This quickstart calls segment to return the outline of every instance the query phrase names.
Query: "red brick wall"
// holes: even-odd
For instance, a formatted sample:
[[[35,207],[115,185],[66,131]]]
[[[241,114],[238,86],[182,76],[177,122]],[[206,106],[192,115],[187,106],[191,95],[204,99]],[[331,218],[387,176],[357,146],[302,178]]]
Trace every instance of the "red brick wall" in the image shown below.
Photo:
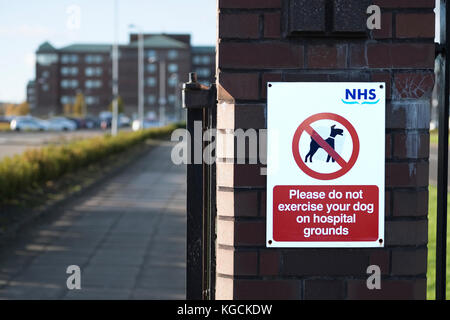
[[[286,34],[286,16],[281,9],[289,0],[219,0],[218,27],[218,131],[219,135],[217,173],[218,184],[217,201],[217,276],[216,299],[360,299],[369,298],[398,299],[424,299],[426,295],[427,221],[430,98],[434,82],[434,0],[378,0],[372,1],[382,8],[382,29],[357,36],[336,35],[329,29],[326,36],[290,37]],[[266,87],[267,81],[385,81],[387,86],[386,149],[386,247],[381,249],[265,249],[266,179],[259,174],[262,165],[235,164],[232,134],[235,129],[265,128]],[[370,291],[366,287],[366,268],[373,263],[379,265],[382,272],[382,289]],[[354,26],[330,26],[336,30]],[[336,0],[336,8],[343,2]]]

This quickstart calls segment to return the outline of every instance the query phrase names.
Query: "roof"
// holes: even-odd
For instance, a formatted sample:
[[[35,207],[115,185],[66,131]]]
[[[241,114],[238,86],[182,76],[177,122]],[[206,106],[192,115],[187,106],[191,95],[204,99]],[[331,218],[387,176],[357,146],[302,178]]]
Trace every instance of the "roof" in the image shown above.
[[[60,51],[65,52],[111,52],[112,45],[108,44],[74,44],[67,46],[60,49]]]
[[[39,46],[39,47],[37,51],[40,52],[56,52],[57,50],[47,41],[43,43]]]
[[[111,52],[112,48],[112,44],[80,43],[73,44],[60,48],[59,50],[54,47],[48,42],[44,42],[38,49],[38,52],[58,52],[56,51],[65,52],[98,53],[107,53]],[[154,35],[149,37],[144,38],[144,47],[149,48],[181,49],[189,48],[189,45],[184,42],[175,39],[165,35]],[[120,45],[120,47],[138,47],[138,41],[134,41],[127,45]],[[214,47],[209,47],[213,49],[214,51]]]
[[[160,48],[181,49],[188,48],[188,45],[185,43],[164,35],[155,35],[144,39],[144,47],[151,48]],[[133,47],[137,47],[139,42],[140,41],[133,41],[135,42],[131,42],[129,46]]]
[[[210,54],[215,54],[215,47],[213,46],[192,46],[192,51],[193,53]]]

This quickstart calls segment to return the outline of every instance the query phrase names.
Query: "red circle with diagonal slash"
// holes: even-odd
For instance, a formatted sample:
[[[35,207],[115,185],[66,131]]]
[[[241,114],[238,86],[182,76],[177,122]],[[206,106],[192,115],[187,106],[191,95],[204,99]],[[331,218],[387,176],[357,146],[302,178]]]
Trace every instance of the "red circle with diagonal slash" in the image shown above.
[[[292,150],[295,161],[302,171],[313,178],[321,180],[331,180],[339,178],[348,172],[353,166],[355,164],[359,154],[360,145],[358,136],[356,131],[350,122],[341,116],[331,113],[320,113],[307,118],[297,129],[294,135],[292,146]],[[320,120],[330,120],[340,122],[350,134],[353,144],[353,148],[351,156],[348,162],[341,158],[336,151],[329,146],[311,126],[311,124]],[[299,142],[303,132],[308,133],[328,154],[332,156],[341,167],[341,169],[335,172],[329,173],[320,173],[309,168],[304,162],[300,154],[299,147]]]

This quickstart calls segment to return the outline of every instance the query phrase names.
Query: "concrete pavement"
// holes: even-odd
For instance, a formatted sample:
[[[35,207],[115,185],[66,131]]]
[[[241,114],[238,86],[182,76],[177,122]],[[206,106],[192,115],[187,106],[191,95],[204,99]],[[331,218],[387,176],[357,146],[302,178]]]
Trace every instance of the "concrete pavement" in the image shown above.
[[[171,144],[166,143],[155,148],[95,191],[76,199],[63,208],[55,217],[41,223],[32,231],[23,234],[5,251],[0,254],[0,299],[185,299],[185,171],[183,167],[173,165],[170,159]],[[66,284],[67,277],[66,268],[70,265],[78,265],[81,269],[81,290],[68,290]]]

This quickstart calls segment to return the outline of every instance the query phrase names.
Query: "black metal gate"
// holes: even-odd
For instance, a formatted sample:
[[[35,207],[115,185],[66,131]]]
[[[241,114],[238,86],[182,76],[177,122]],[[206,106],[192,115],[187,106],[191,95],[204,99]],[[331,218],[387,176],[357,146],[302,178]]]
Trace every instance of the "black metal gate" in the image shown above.
[[[447,221],[447,206],[448,184],[448,152],[449,120],[449,111],[450,61],[449,57],[450,51],[450,44],[447,40],[447,35],[450,35],[450,25],[449,20],[450,9],[448,6],[449,0],[441,0],[440,24],[441,28],[440,43],[437,50],[440,67],[437,81],[440,88],[439,94],[438,151],[437,201],[437,219],[436,242],[436,300],[446,300],[446,281]]]
[[[188,150],[187,181],[187,236],[186,299],[191,300],[207,300],[214,299],[215,269],[215,252],[216,182],[215,154],[204,152],[209,143],[215,143],[216,117],[216,86],[207,87],[197,82],[197,77],[195,73],[190,73],[188,83],[183,84],[183,106],[187,111],[187,121],[186,126],[190,136],[190,146]]]

